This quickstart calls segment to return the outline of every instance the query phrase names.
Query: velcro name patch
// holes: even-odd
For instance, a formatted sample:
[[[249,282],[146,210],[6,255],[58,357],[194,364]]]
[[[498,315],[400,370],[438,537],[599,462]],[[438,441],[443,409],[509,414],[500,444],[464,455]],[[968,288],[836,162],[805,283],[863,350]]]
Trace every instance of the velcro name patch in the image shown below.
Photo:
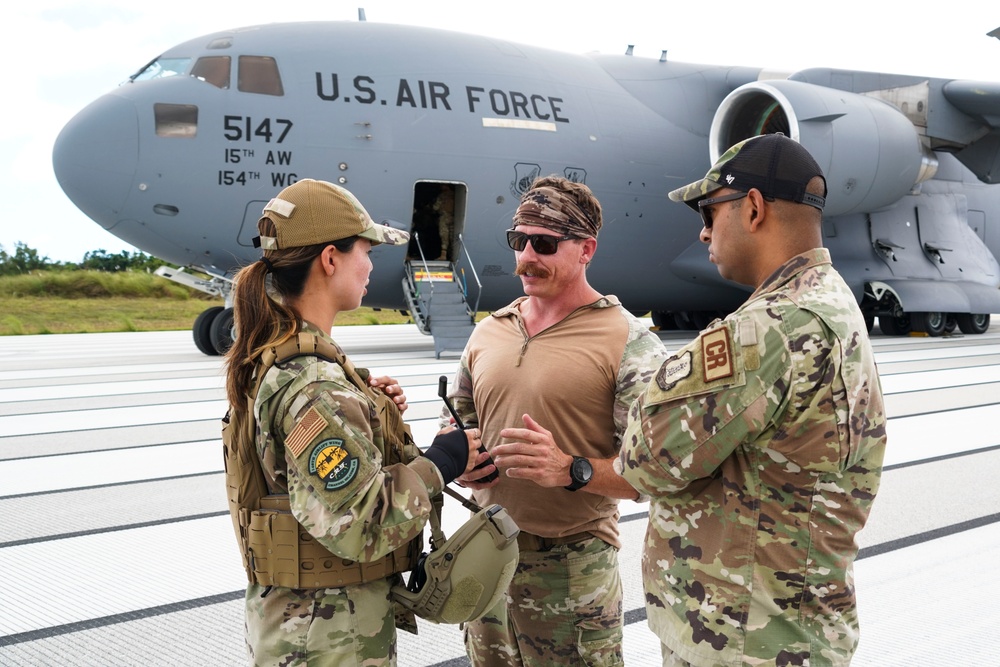
[[[704,380],[710,382],[730,377],[734,375],[732,348],[728,327],[722,326],[715,329],[702,333],[700,337],[702,352]]]

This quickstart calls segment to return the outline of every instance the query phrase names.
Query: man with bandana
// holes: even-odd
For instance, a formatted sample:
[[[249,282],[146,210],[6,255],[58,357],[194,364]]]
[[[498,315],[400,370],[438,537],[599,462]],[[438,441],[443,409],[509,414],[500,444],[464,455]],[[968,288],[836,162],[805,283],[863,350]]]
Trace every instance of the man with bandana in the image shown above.
[[[587,282],[586,269],[595,254],[602,217],[600,204],[586,185],[551,176],[536,180],[521,201],[507,235],[525,295],[481,321],[470,338],[459,365],[451,398],[467,427],[478,427],[495,463],[466,474],[458,480],[473,489],[478,504],[501,503],[520,527],[518,568],[505,599],[482,619],[465,626],[465,645],[473,666],[622,665],[622,594],[618,563],[618,498],[637,499],[639,494],[613,470],[630,407],[667,354],[658,338],[624,309],[616,297],[602,295]],[[498,468],[500,479],[487,483],[480,481]]]

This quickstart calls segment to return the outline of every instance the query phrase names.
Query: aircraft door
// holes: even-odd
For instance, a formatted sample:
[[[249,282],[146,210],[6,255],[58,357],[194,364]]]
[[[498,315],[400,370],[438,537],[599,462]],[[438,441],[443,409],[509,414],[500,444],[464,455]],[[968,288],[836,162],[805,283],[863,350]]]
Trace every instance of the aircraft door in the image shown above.
[[[460,237],[464,231],[467,191],[466,185],[460,183],[433,181],[419,181],[414,187],[413,213],[411,225],[411,239],[407,255],[408,259],[414,261],[443,261],[451,263],[460,261],[461,257]]]

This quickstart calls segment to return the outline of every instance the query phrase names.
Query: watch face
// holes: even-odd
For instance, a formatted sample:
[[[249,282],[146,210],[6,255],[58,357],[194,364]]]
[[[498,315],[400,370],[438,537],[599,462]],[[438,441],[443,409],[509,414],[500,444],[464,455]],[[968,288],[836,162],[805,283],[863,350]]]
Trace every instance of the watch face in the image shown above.
[[[574,482],[582,483],[585,484],[589,482],[593,473],[592,465],[590,464],[589,460],[583,457],[576,457],[571,468],[571,475]]]

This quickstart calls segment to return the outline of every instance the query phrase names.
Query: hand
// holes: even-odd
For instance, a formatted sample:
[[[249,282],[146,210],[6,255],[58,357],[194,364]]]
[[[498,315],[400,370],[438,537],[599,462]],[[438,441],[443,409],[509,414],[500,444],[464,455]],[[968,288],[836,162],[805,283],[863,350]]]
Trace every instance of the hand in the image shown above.
[[[504,469],[506,475],[510,477],[528,479],[543,487],[565,487],[571,483],[569,469],[573,459],[556,445],[551,432],[542,427],[526,413],[522,417],[526,428],[505,428],[500,433],[501,437],[513,441],[495,446],[491,453],[497,466]]]
[[[477,464],[477,460],[479,455],[479,449],[482,445],[481,436],[481,431],[477,428],[471,428],[464,430],[466,436],[469,449],[467,461],[463,476],[469,474]]]
[[[403,413],[407,410],[408,406],[405,395],[402,388],[395,379],[388,376],[373,377],[369,376],[369,385],[380,390],[392,399],[401,413]]]
[[[469,437],[470,449],[468,464],[464,473],[455,480],[460,486],[474,490],[484,489],[495,485],[498,479],[487,482],[478,481],[497,471],[496,465],[491,464],[475,471],[475,467],[490,460],[490,453],[478,450],[482,445],[480,432],[478,428],[472,428],[465,431]],[[474,432],[475,438],[471,437]],[[451,429],[442,429],[446,431]]]

